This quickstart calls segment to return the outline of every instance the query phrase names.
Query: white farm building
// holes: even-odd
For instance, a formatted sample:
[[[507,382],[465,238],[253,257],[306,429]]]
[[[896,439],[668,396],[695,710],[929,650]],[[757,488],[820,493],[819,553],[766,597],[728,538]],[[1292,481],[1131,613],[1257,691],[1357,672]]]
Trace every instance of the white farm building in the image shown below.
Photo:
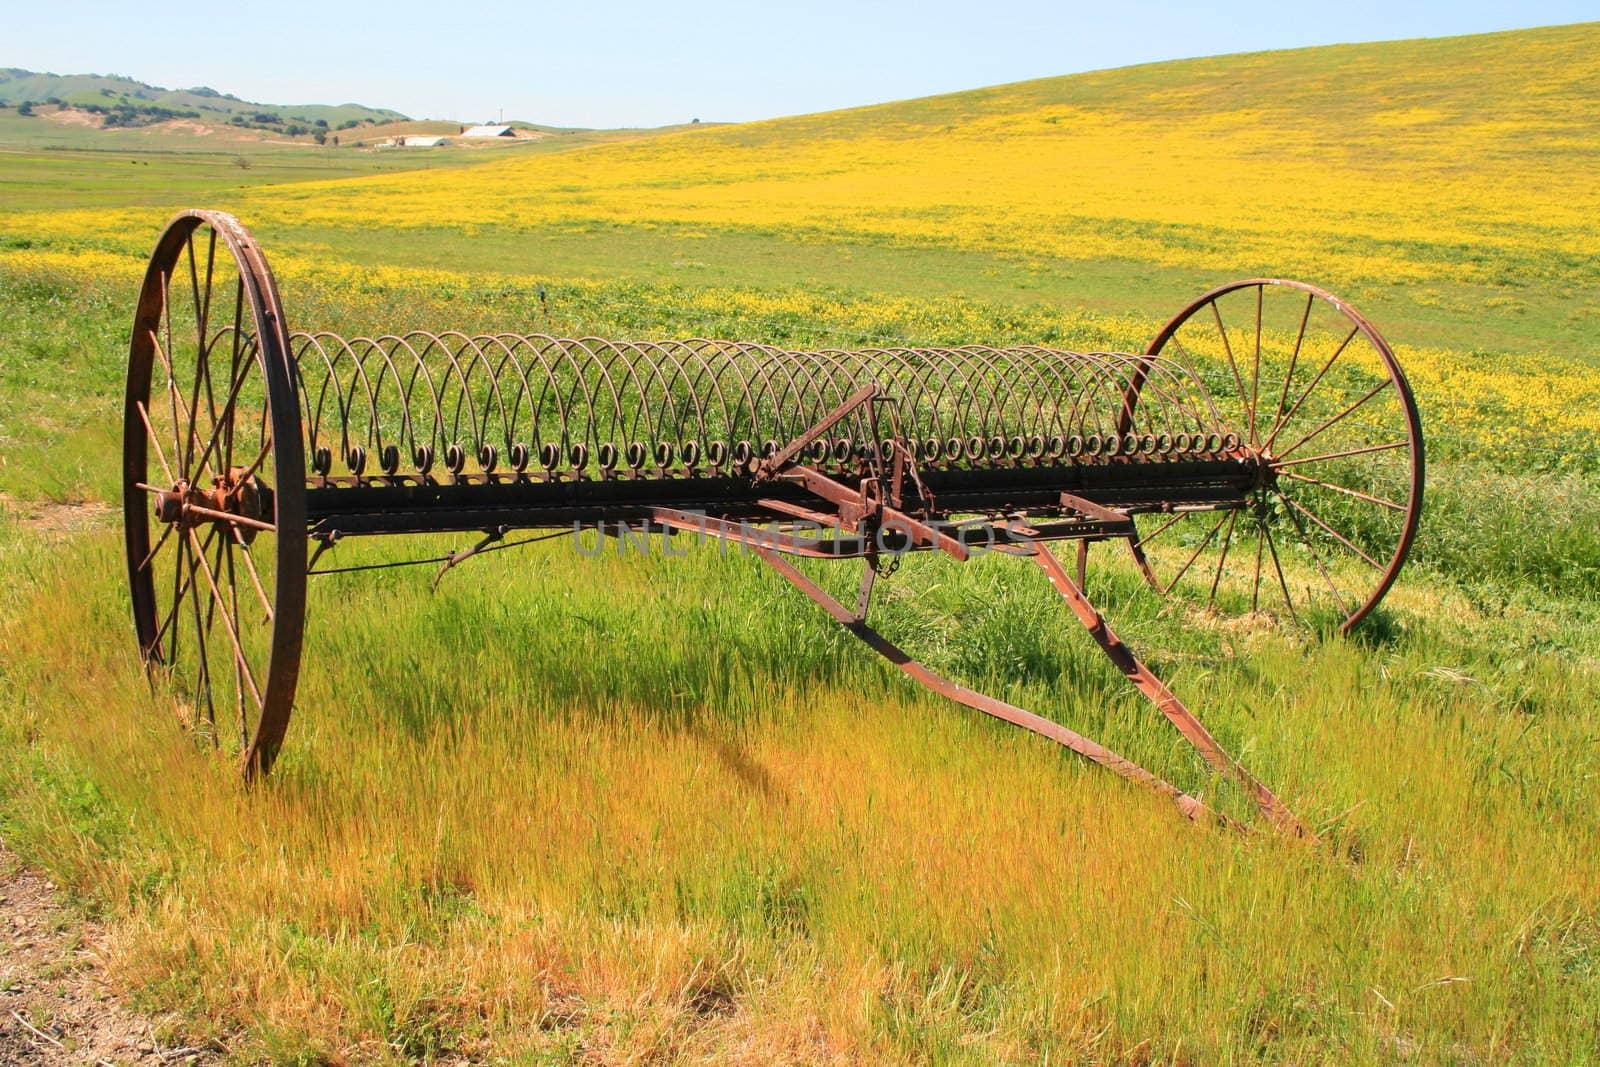
[[[466,138],[491,138],[498,137],[513,138],[517,136],[510,125],[478,125],[465,128],[460,135]]]
[[[448,144],[447,138],[440,136],[407,136],[400,142],[406,147],[440,147]]]

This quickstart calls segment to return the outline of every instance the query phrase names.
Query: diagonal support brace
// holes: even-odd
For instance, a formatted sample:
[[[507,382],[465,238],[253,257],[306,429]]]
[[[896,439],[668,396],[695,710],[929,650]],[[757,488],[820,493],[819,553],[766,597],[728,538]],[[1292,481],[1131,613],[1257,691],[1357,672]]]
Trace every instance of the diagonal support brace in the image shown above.
[[[968,707],[1013,724],[1050,739],[1121,776],[1170,799],[1186,817],[1196,821],[1212,821],[1242,831],[1246,828],[1123,756],[1055,722],[994,697],[969,689],[938,675],[895,645],[776,552],[757,546],[756,553],[797,588],[826,610],[836,621],[904,673],[928,689]]]

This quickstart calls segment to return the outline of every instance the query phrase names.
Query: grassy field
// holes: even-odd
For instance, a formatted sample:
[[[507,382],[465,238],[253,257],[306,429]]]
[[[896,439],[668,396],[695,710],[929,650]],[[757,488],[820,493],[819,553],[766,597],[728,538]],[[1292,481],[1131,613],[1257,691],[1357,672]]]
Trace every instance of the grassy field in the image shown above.
[[[1600,427],[1597,25],[1481,37],[1278,53],[1134,68],[847,112],[516,156],[485,165],[403,173],[315,172],[296,149],[246,169],[177,152],[140,166],[113,152],[0,152],[0,774],[0,837],[75,892],[112,930],[112,976],[137,1005],[180,1012],[174,1042],[222,1041],[240,1063],[666,1062],[1589,1063],[1600,1043]],[[1351,296],[1399,346],[1430,432],[1429,505],[1414,561],[1372,625],[1348,638],[1152,595],[1115,545],[1097,550],[1090,589],[1133,646],[1326,841],[1320,848],[1189,825],[1157,800],[1043,742],[908,689],[750,559],[700,546],[686,558],[578,557],[564,541],[467,563],[430,592],[427,576],[404,571],[330,578],[313,590],[306,672],[287,750],[268,788],[245,792],[223,760],[185,738],[143,681],[129,624],[117,517],[121,380],[134,287],[161,220],[183,201],[233,209],[264,238],[297,328],[499,327],[606,336],[730,336],[801,345],[1039,341],[1082,348],[1139,348],[1188,297],[1237,273],[1301,274]],[[914,559],[889,584],[883,628],[936,667],[1081,729],[1230,812],[1245,808],[1140,701],[1027,568],[993,557],[964,567]]]

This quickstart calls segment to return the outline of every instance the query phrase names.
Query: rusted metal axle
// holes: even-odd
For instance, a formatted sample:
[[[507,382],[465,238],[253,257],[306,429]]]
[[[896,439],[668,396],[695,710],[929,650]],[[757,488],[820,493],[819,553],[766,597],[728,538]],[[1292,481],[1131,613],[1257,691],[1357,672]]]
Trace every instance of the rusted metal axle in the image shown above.
[[[964,705],[1032,730],[1172,799],[1189,817],[1226,819],[1170,783],[1060,724],[943,678],[907,655],[867,622],[876,577],[900,553],[932,550],[959,562],[986,548],[1035,562],[1105,654],[1216,770],[1237,780],[1271,824],[1298,835],[1307,832],[1284,804],[1233,758],[1117,635],[1084,591],[1089,544],[1125,539],[1142,574],[1164,595],[1184,580],[1211,605],[1352,627],[1376,607],[1405,561],[1421,510],[1422,432],[1409,387],[1387,343],[1345,303],[1306,284],[1261,278],[1214,289],[1174,318],[1144,353],[1086,353],[1030,346],[795,351],[712,340],[625,342],[518,334],[403,333],[359,338],[290,331],[262,250],[231,216],[198,211],[177,215],[159,241],[140,296],[131,345],[124,454],[128,565],[140,651],[206,733],[235,743],[246,775],[267,772],[282,745],[298,679],[307,578],[339,569],[317,564],[348,538],[462,531],[479,535],[473,548],[426,560],[451,569],[475,555],[513,546],[512,531],[691,532],[746,546],[909,678]],[[864,561],[853,610],[822,589],[790,557]],[[1078,542],[1076,577],[1047,548],[1064,539]]]

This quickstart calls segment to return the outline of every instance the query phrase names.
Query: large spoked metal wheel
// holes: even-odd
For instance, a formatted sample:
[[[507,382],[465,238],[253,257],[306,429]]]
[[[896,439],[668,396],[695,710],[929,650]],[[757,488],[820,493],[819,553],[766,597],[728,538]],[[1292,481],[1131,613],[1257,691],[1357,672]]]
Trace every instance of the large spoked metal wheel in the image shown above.
[[[1184,509],[1136,516],[1130,547],[1148,582],[1162,593],[1185,592],[1223,610],[1280,612],[1314,624],[1336,623],[1346,633],[1373,611],[1392,585],[1412,546],[1423,506],[1424,454],[1420,420],[1409,385],[1389,345],[1363,317],[1343,301],[1312,285],[1277,279],[1253,279],[1225,285],[1199,298],[1168,323],[1149,345],[1148,354],[1174,356],[1203,375],[1217,410],[1203,413],[1240,439],[1232,458],[1253,474],[1243,507]],[[1134,380],[1127,409],[1132,412],[1143,382]]]
[[[287,357],[286,326],[273,276],[258,245],[233,217],[218,212],[190,211],[174,216],[156,246],[142,287],[132,334],[125,406],[124,473],[125,536],[132,606],[139,647],[155,686],[172,697],[183,720],[204,737],[237,755],[246,778],[268,771],[281,745],[293,703],[303,631],[306,559],[304,465],[293,368]]]

